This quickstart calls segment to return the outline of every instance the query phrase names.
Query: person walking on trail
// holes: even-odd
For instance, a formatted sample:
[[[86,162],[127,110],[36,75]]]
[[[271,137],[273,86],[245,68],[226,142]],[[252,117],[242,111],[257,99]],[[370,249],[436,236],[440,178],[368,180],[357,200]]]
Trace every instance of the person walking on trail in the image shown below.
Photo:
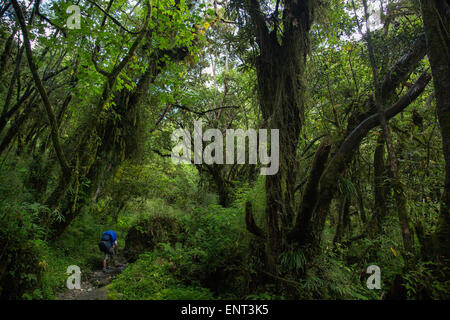
[[[103,271],[106,272],[107,266],[107,260],[111,260],[115,258],[114,257],[115,253],[114,248],[118,246],[116,233],[112,230],[109,230],[104,232],[103,231],[101,239],[98,245],[100,249],[105,255],[103,262]]]

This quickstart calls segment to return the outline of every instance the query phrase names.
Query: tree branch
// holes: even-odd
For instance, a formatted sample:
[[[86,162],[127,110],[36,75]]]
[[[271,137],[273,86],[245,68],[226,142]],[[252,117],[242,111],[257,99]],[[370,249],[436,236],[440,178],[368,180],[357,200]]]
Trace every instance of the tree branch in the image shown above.
[[[326,216],[328,207],[337,189],[336,183],[348,164],[351,160],[355,151],[357,150],[362,140],[370,130],[380,124],[380,119],[378,113],[370,116],[360,123],[347,137],[329,163],[321,177],[319,183],[320,187],[319,196],[316,202],[312,219],[308,222],[306,235],[313,234],[312,229],[316,228],[313,235],[319,239]],[[431,77],[426,70],[408,91],[393,105],[384,111],[385,118],[388,120],[404,110],[408,106],[421,94],[430,81]]]
[[[329,154],[331,149],[331,145],[328,138],[325,137],[318,149],[315,155],[304,191],[302,197],[302,201],[301,206],[297,214],[295,225],[289,237],[298,239],[304,236],[304,228],[309,222],[313,213],[318,196],[320,178],[325,169],[328,159]]]
[[[109,14],[109,12],[104,10],[103,8],[94,1],[91,1],[89,0],[87,1],[96,7],[107,17],[115,24],[123,30],[128,33],[134,35],[140,34],[145,28],[146,27],[145,23],[144,26],[138,31],[130,31],[123,26],[119,21]]]
[[[239,108],[239,106],[225,106],[211,109],[204,111],[197,111],[185,106],[176,104],[178,105],[174,105],[174,107],[188,111],[199,115],[203,115],[207,113],[212,112],[223,109],[235,108]]]
[[[33,55],[28,34],[28,32],[23,13],[17,1],[18,0],[11,0],[13,6],[23,34],[24,43],[29,65],[31,72],[37,88],[41,96],[49,121],[51,129],[51,134],[52,142],[54,146],[57,157],[62,169],[64,176],[67,177],[71,175],[72,171],[69,166],[67,162],[61,147],[58,135],[58,124],[57,126],[55,115],[53,111],[46,91],[39,76],[37,67],[34,62]]]

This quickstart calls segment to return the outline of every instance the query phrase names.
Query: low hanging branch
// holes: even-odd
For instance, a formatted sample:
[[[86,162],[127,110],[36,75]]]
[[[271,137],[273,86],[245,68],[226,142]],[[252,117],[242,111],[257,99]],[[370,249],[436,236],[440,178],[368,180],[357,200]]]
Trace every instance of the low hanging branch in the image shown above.
[[[62,169],[64,176],[67,177],[71,176],[72,172],[67,162],[61,147],[58,135],[58,127],[55,115],[53,111],[46,91],[39,76],[37,67],[33,59],[33,55],[28,34],[27,28],[23,14],[17,0],[11,0],[15,12],[22,31],[25,48],[30,69],[36,86],[41,96],[49,121],[51,129],[51,136],[57,157]]]

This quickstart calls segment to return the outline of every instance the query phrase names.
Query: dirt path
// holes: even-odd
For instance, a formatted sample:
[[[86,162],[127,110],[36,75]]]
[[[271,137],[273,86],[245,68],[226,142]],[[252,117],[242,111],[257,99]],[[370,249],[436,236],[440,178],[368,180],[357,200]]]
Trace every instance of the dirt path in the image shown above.
[[[63,292],[58,295],[58,300],[107,300],[107,296],[108,292],[106,286],[119,274],[127,267],[126,261],[121,257],[116,257],[116,265],[107,268],[106,273],[102,270],[96,270],[88,274],[85,279],[81,282],[81,289],[78,290],[76,289],[71,290],[67,289]],[[83,280],[83,274],[82,277]]]

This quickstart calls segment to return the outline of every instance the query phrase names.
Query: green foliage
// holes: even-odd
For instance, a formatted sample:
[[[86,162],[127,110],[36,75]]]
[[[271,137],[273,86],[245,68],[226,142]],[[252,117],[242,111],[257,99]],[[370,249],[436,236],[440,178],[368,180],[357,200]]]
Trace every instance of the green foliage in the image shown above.
[[[308,266],[305,277],[299,281],[299,294],[302,299],[362,299],[364,300],[376,298],[376,293],[366,288],[365,283],[360,281],[361,270],[354,267],[349,267],[334,253],[325,251],[324,254],[316,255],[313,260],[308,262]]]
[[[38,225],[38,217],[42,212],[37,204],[12,204],[4,201],[0,203],[0,242],[2,246],[0,253],[0,296],[4,299],[14,299],[38,297],[41,295],[38,288],[41,286],[41,277],[44,265],[44,262],[40,260],[41,252],[42,239],[45,233],[43,228]]]
[[[213,295],[210,290],[205,288],[199,287],[172,287],[161,290],[160,294],[159,299],[164,300],[213,300]]]
[[[138,261],[123,271],[118,278],[113,281],[109,288],[111,295],[117,295],[119,293],[124,300],[131,299],[156,300],[167,299],[185,299],[189,300],[204,299],[209,299],[213,296],[208,289],[194,286],[186,286],[179,280],[174,277],[170,272],[176,267],[173,262],[162,257],[156,252],[150,252],[141,255]]]
[[[138,261],[124,270],[116,280],[112,283],[110,287],[112,291],[116,290],[122,294],[124,299],[157,299],[155,296],[163,289],[170,285],[174,285],[176,281],[165,273],[171,265],[167,262],[160,259],[154,259],[154,255],[152,253],[142,254]]]
[[[211,205],[206,208],[200,207],[193,211],[192,215],[186,215],[184,218],[186,228],[190,237],[187,241],[187,245],[200,249],[206,252],[205,258],[202,262],[209,266],[213,269],[224,262],[239,251],[241,244],[243,228],[241,222],[241,211],[236,208],[225,208],[215,205]]]
[[[299,249],[296,250],[294,249],[283,252],[280,256],[280,260],[281,268],[282,272],[291,272],[297,274],[301,271],[302,273],[305,269],[307,261],[305,256],[303,252]]]
[[[240,222],[240,212],[235,208],[226,209],[216,205],[203,208],[195,208],[192,213],[180,216],[187,237],[176,243],[161,243],[151,252],[141,254],[138,260],[113,282],[112,287],[126,299],[132,299],[137,297],[145,299],[171,299],[176,297],[190,299],[204,299],[212,297],[211,289],[216,294],[229,295],[241,289],[243,277],[240,273],[245,249],[242,226]],[[150,215],[148,221],[153,221]],[[153,234],[157,233],[156,229]]]
[[[449,267],[442,263],[437,263],[430,261],[419,261],[414,267],[414,269],[406,273],[403,277],[405,283],[403,285],[407,291],[408,298],[413,299],[427,299],[448,300],[450,297],[450,280],[448,279]]]

